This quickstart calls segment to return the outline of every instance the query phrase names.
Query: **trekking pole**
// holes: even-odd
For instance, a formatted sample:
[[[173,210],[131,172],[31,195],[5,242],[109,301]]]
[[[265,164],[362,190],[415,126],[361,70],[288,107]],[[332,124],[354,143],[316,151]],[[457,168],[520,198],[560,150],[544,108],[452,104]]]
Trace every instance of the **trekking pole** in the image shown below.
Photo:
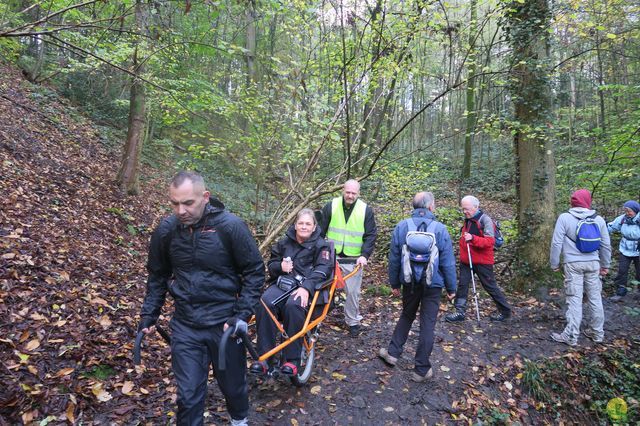
[[[475,281],[473,267],[472,259],[471,255],[470,246],[467,241],[467,248],[469,260],[470,269],[471,271],[472,287],[474,296],[475,306],[477,316],[477,320],[479,324],[480,322],[480,316],[479,311],[478,296],[477,294]]]

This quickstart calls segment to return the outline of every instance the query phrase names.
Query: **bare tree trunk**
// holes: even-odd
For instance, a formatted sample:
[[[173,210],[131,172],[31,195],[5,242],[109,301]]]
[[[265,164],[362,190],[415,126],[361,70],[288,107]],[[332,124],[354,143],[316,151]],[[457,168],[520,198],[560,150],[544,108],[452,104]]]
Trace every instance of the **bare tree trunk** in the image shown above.
[[[598,88],[597,88],[599,100],[600,124],[602,131],[603,137],[606,133],[606,124],[604,92],[604,73],[602,61],[602,56],[600,44],[600,37],[598,37],[596,41],[596,45],[598,76]]]
[[[468,58],[469,62],[468,75],[468,80],[466,92],[466,127],[464,145],[464,155],[461,176],[463,180],[470,178],[473,135],[475,131],[476,117],[475,93],[476,81],[475,75],[476,71],[476,55],[475,36],[477,16],[477,0],[470,0],[470,12],[469,35],[468,43],[469,53]]]
[[[130,91],[130,102],[128,124],[128,131],[122,159],[120,169],[117,176],[117,183],[120,189],[125,193],[131,195],[135,195],[139,193],[138,171],[140,154],[144,141],[146,125],[146,97],[144,85],[142,81],[136,76],[141,76],[144,72],[144,65],[139,62],[139,42],[136,42],[133,55],[133,71],[135,75],[132,79]],[[141,0],[137,0],[135,9],[136,23],[139,32],[146,31],[146,22],[145,9],[142,7]]]
[[[569,132],[568,139],[569,146],[572,147],[573,145],[573,138],[574,128],[575,114],[577,102],[576,85],[575,77],[574,73],[569,73],[570,93],[569,117],[569,121],[568,132]]]
[[[256,49],[256,35],[257,37],[256,19],[255,0],[249,0],[246,9],[246,45],[245,43],[246,51],[245,58],[247,66],[247,84],[255,83],[256,79],[255,59]]]

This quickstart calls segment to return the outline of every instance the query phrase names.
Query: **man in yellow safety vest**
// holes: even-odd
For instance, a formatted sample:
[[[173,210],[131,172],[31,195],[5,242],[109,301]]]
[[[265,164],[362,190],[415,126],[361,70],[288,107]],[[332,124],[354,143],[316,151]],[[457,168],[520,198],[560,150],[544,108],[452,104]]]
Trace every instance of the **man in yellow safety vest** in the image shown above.
[[[322,235],[334,244],[339,264],[344,274],[350,273],[357,265],[361,265],[360,271],[347,280],[345,288],[346,298],[344,309],[345,321],[349,329],[350,334],[355,337],[359,334],[362,317],[359,310],[359,303],[361,288],[363,268],[373,253],[377,232],[374,215],[372,208],[359,198],[360,186],[359,182],[355,180],[347,180],[344,185],[342,196],[335,198],[323,207],[321,223]]]

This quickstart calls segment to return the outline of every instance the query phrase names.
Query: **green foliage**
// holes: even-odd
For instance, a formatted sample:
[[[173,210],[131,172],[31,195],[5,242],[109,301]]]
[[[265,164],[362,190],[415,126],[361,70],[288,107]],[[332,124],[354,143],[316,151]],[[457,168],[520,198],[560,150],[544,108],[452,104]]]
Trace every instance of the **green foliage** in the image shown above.
[[[510,418],[510,414],[507,412],[502,412],[498,409],[494,407],[487,411],[483,408],[479,408],[477,415],[479,424],[484,424],[500,426],[505,425],[503,426],[511,425]]]
[[[100,364],[102,365],[97,365],[90,369],[85,371],[82,376],[87,378],[91,378],[104,381],[115,375],[116,371],[111,366]]]
[[[501,228],[501,232],[504,239],[504,244],[506,245],[512,243],[516,241],[518,236],[518,225],[516,219],[508,219],[506,220],[501,220],[500,222]]]
[[[637,346],[632,346],[625,349],[613,349],[602,352],[593,352],[574,359],[566,358],[540,361],[536,363],[529,361],[525,363],[523,382],[527,390],[535,399],[552,407],[568,404],[576,410],[600,419],[608,419],[606,407],[610,400],[617,397],[621,398],[629,404],[628,419],[631,423],[640,421],[640,413],[637,406],[628,402],[640,399],[640,383],[637,379],[640,373],[640,365],[637,361],[639,355]]]
[[[513,135],[524,134],[555,142],[559,207],[577,185],[596,189],[597,206],[619,205],[620,200],[638,197],[633,191],[640,183],[637,167],[638,134],[631,136],[640,120],[637,49],[636,7],[617,0],[584,6],[580,2],[560,0],[547,10],[542,2],[500,1],[494,11],[478,11],[477,22],[468,23],[470,3],[390,2],[381,9],[355,8],[346,12],[352,18],[342,21],[332,3],[266,1],[256,4],[256,21],[249,22],[245,3],[226,1],[192,3],[188,14],[180,2],[142,2],[149,19],[146,28],[137,28],[132,0],[118,2],[104,2],[71,9],[51,20],[28,28],[33,31],[66,28],[55,33],[58,40],[42,34],[46,49],[39,51],[33,37],[0,37],[0,55],[17,60],[27,69],[42,67],[40,77],[61,91],[93,119],[114,130],[104,131],[104,144],[112,149],[121,149],[128,121],[129,91],[134,50],[144,64],[150,133],[142,152],[142,163],[155,168],[192,167],[204,172],[215,191],[234,211],[245,214],[260,229],[269,224],[270,216],[291,199],[300,200],[322,182],[343,179],[348,161],[350,176],[364,176],[379,150],[396,130],[404,127],[363,187],[365,198],[381,206],[381,241],[410,210],[410,199],[418,190],[433,190],[437,200],[455,200],[464,190],[509,203],[516,201]],[[470,180],[458,184],[464,130],[460,130],[468,115],[456,90],[436,102],[405,127],[405,122],[450,84],[454,75],[467,76],[475,70],[480,73],[474,81],[476,105]],[[17,28],[70,5],[58,0],[35,5],[25,12],[21,2],[1,2],[2,29]],[[514,118],[513,105],[528,106],[536,115],[548,106],[537,97],[551,84],[555,87],[554,115],[542,114],[530,123]],[[455,207],[437,203],[437,215],[455,234],[461,221]],[[532,80],[508,97],[505,90],[518,82],[512,78],[527,69]],[[504,235],[508,242],[515,242],[515,224],[505,223]],[[531,41],[549,37],[549,44],[534,53]],[[599,121],[599,94],[603,94],[607,122]],[[583,53],[572,59],[565,56],[567,44]],[[601,58],[605,76],[601,85],[595,76]],[[255,49],[252,53],[249,27],[256,29]],[[596,57],[595,40],[600,40],[603,58]],[[470,57],[466,48],[472,39],[477,49]],[[503,36],[514,48],[505,55]],[[78,48],[63,48],[62,42],[71,43]],[[249,75],[249,58],[253,61],[253,74]],[[97,19],[101,26],[84,25]],[[318,151],[317,161],[307,168]]]
[[[18,60],[20,52],[22,49],[22,47],[16,39],[6,38],[0,38],[0,57],[4,60],[13,62]]]
[[[529,393],[538,401],[547,403],[551,401],[551,395],[546,391],[546,386],[540,367],[534,362],[530,360],[525,360],[523,376],[523,384]],[[546,367],[551,368],[551,364]]]
[[[116,207],[108,207],[104,209],[106,210],[105,211],[113,214],[123,219],[128,222],[133,220],[133,217],[126,212],[120,208]]]
[[[127,231],[128,231],[130,235],[134,236],[138,234],[138,231],[136,227],[131,224],[127,224]]]
[[[640,317],[640,307],[625,307],[624,310],[625,314],[632,317]]]
[[[558,189],[561,195],[558,199],[560,209],[566,207],[569,194],[574,190],[580,188],[586,188],[594,191],[594,200],[597,208],[604,208],[610,212],[614,209],[618,209],[624,200],[637,198],[636,188],[640,186],[640,172],[637,167],[637,154],[640,147],[640,135],[637,131],[637,124],[640,120],[640,112],[636,109],[615,126],[606,137],[597,134],[597,129],[586,130],[577,136],[584,141],[579,145],[564,145],[557,148],[559,160],[557,177]],[[640,96],[640,91],[636,89],[626,91],[633,96]],[[577,155],[578,149],[583,155]]]
[[[367,296],[374,297],[387,297],[391,296],[391,287],[388,285],[370,285],[365,288],[364,291]]]
[[[172,141],[169,139],[154,138],[150,137],[143,146],[142,151],[142,157],[141,161],[151,167],[157,169],[162,169],[167,164],[171,162],[176,156]]]
[[[441,178],[442,173],[435,159],[429,161],[416,159],[409,161],[399,162],[391,164],[380,172],[378,180],[372,188],[364,186],[362,192],[371,195],[368,199],[373,199],[377,204],[385,207],[377,212],[376,219],[380,241],[389,241],[393,229],[398,222],[409,216],[412,210],[412,201],[415,194],[420,191],[431,190],[434,194],[436,201],[436,217],[452,230],[455,226],[451,221],[453,217],[459,216],[458,210],[438,204],[438,194],[442,192],[436,184]],[[376,255],[386,257],[387,246],[384,251],[378,250]]]

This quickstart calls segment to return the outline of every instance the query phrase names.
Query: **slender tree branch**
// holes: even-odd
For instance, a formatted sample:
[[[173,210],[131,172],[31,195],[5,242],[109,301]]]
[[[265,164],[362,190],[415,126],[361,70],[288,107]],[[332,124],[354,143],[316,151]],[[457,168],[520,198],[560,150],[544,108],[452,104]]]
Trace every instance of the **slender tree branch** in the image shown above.
[[[632,134],[618,145],[614,150],[611,155],[608,163],[597,182],[595,184],[592,191],[592,194],[595,194],[598,188],[606,176],[609,170],[613,164],[616,160],[616,156],[618,152],[638,134],[640,133],[640,127],[638,127]]]
[[[75,4],[59,10],[48,15],[34,22],[28,23],[7,31],[0,32],[0,37],[19,31],[25,28],[33,28],[61,14],[63,14],[71,10],[83,7],[92,4],[96,3],[101,0],[90,0],[83,3]]]

